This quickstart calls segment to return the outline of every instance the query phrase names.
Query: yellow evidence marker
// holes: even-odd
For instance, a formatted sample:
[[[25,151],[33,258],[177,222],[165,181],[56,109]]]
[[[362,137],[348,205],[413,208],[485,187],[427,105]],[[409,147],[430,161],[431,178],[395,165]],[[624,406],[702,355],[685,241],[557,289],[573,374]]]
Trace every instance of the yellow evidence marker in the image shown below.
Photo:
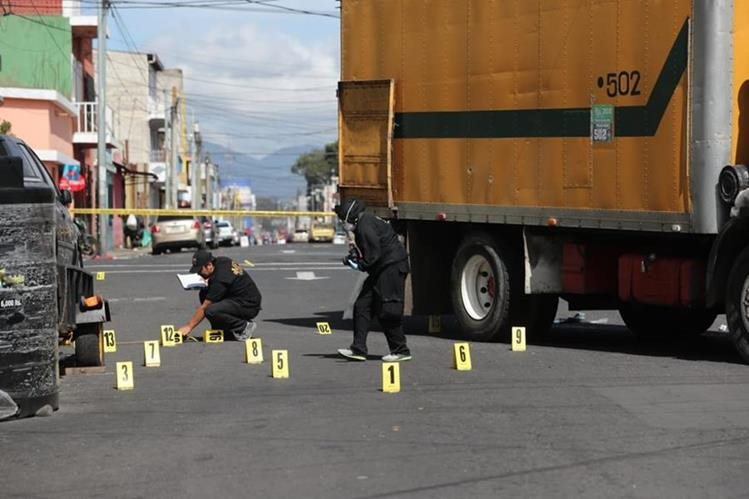
[[[103,348],[105,353],[115,353],[117,350],[115,330],[104,330],[102,334]]]
[[[131,360],[126,362],[116,362],[116,389],[121,390],[129,390],[134,388],[133,367]]]
[[[386,393],[395,393],[400,392],[400,372],[399,368],[400,364],[397,362],[382,362],[382,391]]]
[[[428,318],[428,331],[430,334],[439,333],[441,332],[441,316],[435,315],[430,315]]]
[[[176,330],[173,337],[175,346],[178,345],[182,345],[184,342],[182,334],[177,331]]]
[[[511,341],[512,351],[520,351],[518,352],[526,351],[526,327],[512,327],[512,332]]]
[[[179,334],[175,330],[173,325],[161,325],[161,345],[165,347],[172,347],[176,345],[175,339],[175,335]]]
[[[159,342],[156,340],[152,341],[144,341],[144,366],[149,367],[160,367],[160,357]]]
[[[318,333],[322,335],[328,335],[332,334],[332,330],[328,322],[316,322],[316,325]]]
[[[252,339],[245,340],[246,358],[246,363],[251,364],[259,364],[263,362],[262,341],[260,338],[254,338]]]
[[[96,280],[99,281],[104,281],[106,276],[106,273],[104,272],[96,272]]]
[[[463,371],[471,370],[472,369],[469,343],[465,342],[458,342],[453,345],[454,355],[454,367],[456,370]]]
[[[271,374],[273,378],[289,378],[288,354],[288,350],[272,350],[272,365]]]
[[[209,329],[204,331],[204,335],[203,337],[204,343],[224,343],[224,330],[213,330]]]

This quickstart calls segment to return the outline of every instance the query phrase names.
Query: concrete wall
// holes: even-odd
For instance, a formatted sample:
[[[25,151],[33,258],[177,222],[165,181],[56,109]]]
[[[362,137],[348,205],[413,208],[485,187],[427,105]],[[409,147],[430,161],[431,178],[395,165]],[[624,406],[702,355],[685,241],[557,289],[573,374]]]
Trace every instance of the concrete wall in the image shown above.
[[[0,17],[0,56],[2,63],[0,67],[0,87],[13,87],[47,89],[55,89],[67,98],[72,98],[72,67],[71,63],[72,43],[71,27],[67,18],[60,16],[42,16],[38,22],[11,15]]]
[[[53,149],[72,157],[73,151],[71,140],[74,129],[74,118],[60,108],[51,101],[6,98],[3,105],[0,109],[0,120],[6,120],[12,123],[11,133],[22,139],[34,149]]]

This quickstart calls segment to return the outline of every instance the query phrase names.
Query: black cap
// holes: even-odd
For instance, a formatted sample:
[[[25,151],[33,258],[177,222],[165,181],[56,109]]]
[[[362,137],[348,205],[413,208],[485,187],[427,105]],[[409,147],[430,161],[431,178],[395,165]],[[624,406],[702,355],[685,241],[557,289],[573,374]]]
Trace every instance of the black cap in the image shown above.
[[[210,262],[214,262],[214,258],[210,251],[204,250],[197,250],[194,254],[192,260],[192,265],[190,269],[190,273],[196,273],[201,270],[203,266]]]

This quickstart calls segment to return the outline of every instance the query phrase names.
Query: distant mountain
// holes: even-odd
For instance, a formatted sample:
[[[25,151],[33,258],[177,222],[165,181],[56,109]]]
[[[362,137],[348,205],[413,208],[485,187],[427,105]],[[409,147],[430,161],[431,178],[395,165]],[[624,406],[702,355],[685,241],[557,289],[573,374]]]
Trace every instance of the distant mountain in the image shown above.
[[[292,174],[290,170],[298,156],[315,148],[317,146],[308,145],[294,146],[281,149],[260,159],[255,158],[245,155],[235,155],[231,149],[214,143],[203,143],[204,151],[210,155],[213,162],[218,164],[221,186],[234,184],[249,185],[256,196],[269,197],[275,197],[281,199],[293,199],[296,195],[297,191],[304,192],[307,187],[303,176]]]

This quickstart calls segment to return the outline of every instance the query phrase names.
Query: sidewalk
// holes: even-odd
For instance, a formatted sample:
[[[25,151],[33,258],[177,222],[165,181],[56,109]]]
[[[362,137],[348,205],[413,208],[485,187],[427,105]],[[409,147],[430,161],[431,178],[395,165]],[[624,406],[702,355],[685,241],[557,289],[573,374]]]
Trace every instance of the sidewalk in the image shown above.
[[[151,248],[150,247],[138,247],[133,249],[121,248],[114,248],[110,251],[100,256],[99,255],[91,257],[84,257],[84,261],[109,260],[115,260],[139,258],[147,254],[150,254]]]

